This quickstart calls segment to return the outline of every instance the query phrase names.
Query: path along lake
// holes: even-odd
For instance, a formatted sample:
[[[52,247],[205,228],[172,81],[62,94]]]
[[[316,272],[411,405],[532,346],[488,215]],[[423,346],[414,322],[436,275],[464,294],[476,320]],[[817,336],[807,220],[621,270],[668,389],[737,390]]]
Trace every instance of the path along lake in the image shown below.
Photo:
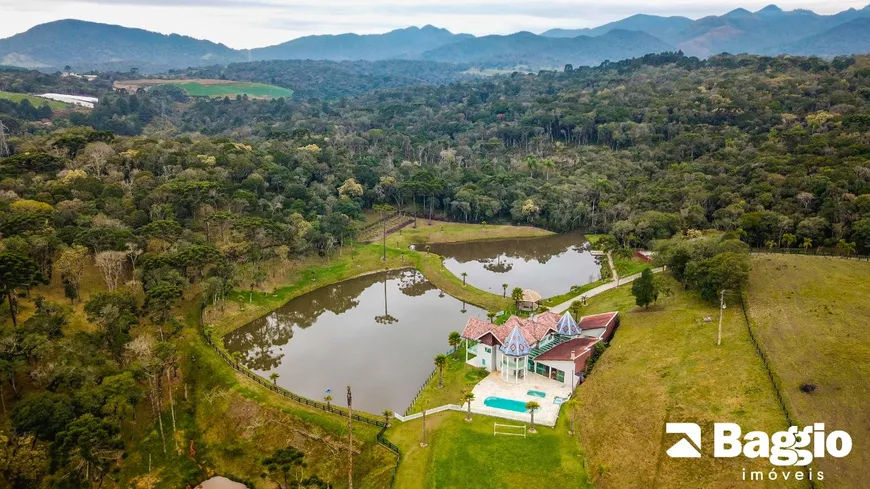
[[[225,336],[223,341],[230,352],[241,352],[243,365],[267,379],[272,372],[279,373],[277,384],[297,394],[320,401],[330,388],[335,405],[346,406],[346,385],[352,386],[354,408],[377,414],[386,409],[401,413],[405,410],[434,367],[433,360],[438,353],[444,353],[449,347],[447,341],[450,331],[461,331],[470,316],[486,319],[486,311],[442,293],[416,270],[401,270],[368,275],[321,288],[294,299],[278,310]]]
[[[586,248],[586,240],[582,233],[574,232],[538,238],[468,242],[430,245],[430,251],[445,257],[445,267],[458,277],[464,272],[468,274],[466,278],[468,284],[495,294],[503,294],[503,284],[508,283],[507,294],[515,287],[535,290],[545,298],[568,292],[575,285],[580,286],[600,279],[600,266],[593,255]]]

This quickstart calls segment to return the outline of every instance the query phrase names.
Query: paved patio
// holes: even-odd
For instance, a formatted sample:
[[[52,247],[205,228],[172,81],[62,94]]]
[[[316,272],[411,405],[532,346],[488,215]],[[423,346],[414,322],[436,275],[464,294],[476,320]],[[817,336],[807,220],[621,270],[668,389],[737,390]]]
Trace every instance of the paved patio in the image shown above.
[[[546,426],[555,426],[559,411],[561,405],[553,403],[556,397],[567,398],[571,393],[571,387],[554,380],[526,371],[526,378],[524,382],[518,384],[508,383],[501,379],[498,372],[493,372],[475,386],[472,391],[476,398],[471,404],[472,412],[492,416],[500,417],[516,421],[530,422],[530,414],[526,412],[521,412],[486,406],[483,402],[490,397],[496,397],[518,401],[525,403],[533,400],[539,403],[541,407],[535,414],[535,423]],[[531,390],[541,391],[547,395],[543,398],[526,394]]]

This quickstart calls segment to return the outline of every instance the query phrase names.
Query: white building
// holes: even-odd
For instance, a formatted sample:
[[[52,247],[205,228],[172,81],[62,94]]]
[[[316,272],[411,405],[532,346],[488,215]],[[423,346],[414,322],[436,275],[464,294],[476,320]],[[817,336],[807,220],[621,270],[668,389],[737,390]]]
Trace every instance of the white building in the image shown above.
[[[89,108],[94,108],[95,104],[100,100],[94,97],[71,95],[52,93],[47,93],[37,96],[43,98],[48,99]]]
[[[567,312],[561,316],[551,311],[526,319],[513,316],[500,326],[475,318],[469,318],[462,335],[466,342],[466,362],[471,365],[500,373],[501,380],[511,383],[525,382],[527,370],[573,387],[583,380],[587,361],[592,355],[596,343],[609,340],[619,324],[618,312],[614,312],[585,316],[578,322]]]

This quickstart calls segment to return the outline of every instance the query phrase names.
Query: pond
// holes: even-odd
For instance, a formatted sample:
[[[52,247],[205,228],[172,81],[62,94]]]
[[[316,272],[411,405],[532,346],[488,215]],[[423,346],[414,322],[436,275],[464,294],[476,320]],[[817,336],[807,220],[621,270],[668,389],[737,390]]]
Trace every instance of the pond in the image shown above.
[[[568,292],[575,285],[579,286],[601,279],[600,266],[595,256],[586,250],[586,240],[581,232],[568,233],[537,238],[440,244],[431,244],[430,251],[445,257],[444,266],[459,278],[463,272],[468,274],[466,278],[468,284],[496,294],[503,294],[503,284],[508,283],[507,294],[515,287],[535,290],[545,298]]]
[[[224,341],[229,352],[241,352],[243,364],[266,379],[274,372],[279,374],[278,385],[298,394],[316,400],[322,400],[326,389],[331,389],[334,404],[346,406],[346,385],[352,386],[354,408],[379,415],[386,408],[402,414],[434,367],[433,358],[448,349],[447,337],[451,331],[461,331],[470,316],[486,319],[486,311],[444,294],[415,270],[400,270],[364,276],[321,288],[294,299],[280,309],[225,336]]]

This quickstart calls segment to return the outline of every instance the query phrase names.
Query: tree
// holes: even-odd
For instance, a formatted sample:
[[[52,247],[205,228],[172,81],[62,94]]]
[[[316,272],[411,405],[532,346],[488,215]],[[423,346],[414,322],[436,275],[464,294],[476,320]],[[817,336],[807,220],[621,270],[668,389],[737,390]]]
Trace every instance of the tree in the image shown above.
[[[105,420],[97,418],[91,414],[85,414],[73,422],[63,431],[59,433],[52,444],[51,451],[53,463],[60,466],[67,466],[80,477],[83,471],[86,480],[92,477],[90,471],[92,467],[98,473],[100,482],[115,463],[120,460],[123,452],[124,444],[118,436],[119,430],[117,426]]]
[[[535,401],[529,401],[525,404],[525,408],[530,414],[531,418],[531,426],[529,430],[530,433],[534,433],[536,432],[534,420],[534,412],[540,408],[540,404]]]
[[[640,277],[632,283],[631,292],[635,299],[636,305],[641,307],[648,308],[649,304],[655,301],[657,297],[653,274],[649,268],[645,268],[642,272]]]
[[[26,398],[17,404],[13,410],[10,418],[12,426],[18,434],[33,433],[38,439],[46,441],[52,440],[72,422],[75,416],[73,401],[67,396],[50,392],[42,392]]]
[[[579,300],[573,300],[569,307],[569,310],[572,314],[575,319],[579,321],[581,314],[583,306],[582,302]]]
[[[88,250],[83,246],[74,244],[70,247],[62,250],[55,262],[55,266],[64,282],[69,284],[73,292],[69,298],[74,300],[79,298],[81,279],[88,254]]]
[[[124,270],[124,265],[127,260],[127,253],[119,251],[103,251],[95,254],[95,262],[101,273],[110,291],[116,290]]]
[[[461,274],[463,281],[463,287],[467,286],[466,285],[466,279],[468,275],[466,272],[462,272]]]
[[[386,255],[387,217],[386,219],[387,214],[393,211],[393,207],[389,205],[385,204],[378,204],[373,207],[374,211],[379,213],[379,216],[382,222],[383,228],[383,249],[382,260],[386,262]]]
[[[0,254],[0,295],[5,295],[8,301],[10,312],[14,327],[17,327],[17,320],[15,295],[19,289],[28,289],[36,284],[43,279],[38,266],[33,260],[21,254],[10,252],[4,252]]]
[[[297,479],[301,479],[302,471],[306,464],[304,460],[304,453],[289,445],[288,447],[279,449],[274,452],[262,462],[272,477],[278,480],[274,481],[283,489],[288,489],[292,487],[291,478],[291,474],[296,473]]]
[[[475,395],[471,391],[464,393],[463,398],[465,404],[467,404],[468,411],[467,412],[466,421],[472,421],[471,408],[471,402],[475,399]]]
[[[502,284],[503,290],[503,297],[506,298],[506,291],[508,287],[509,284],[505,283]]]
[[[515,303],[515,307],[519,310],[519,302],[522,301],[523,297],[523,289],[519,287],[515,287],[512,291],[512,299]]]
[[[331,402],[333,399],[333,397],[329,394],[327,394],[323,399],[326,404],[327,404],[327,408],[330,408],[331,406]]]
[[[454,359],[458,359],[458,348],[462,341],[462,338],[459,332],[454,331],[449,334],[448,339],[449,346],[453,349],[453,353]]]
[[[802,247],[804,248],[805,252],[807,252],[809,248],[813,247],[813,240],[810,238],[804,238],[803,242],[801,246]]]
[[[437,354],[434,360],[435,365],[438,369],[439,373],[438,388],[443,388],[443,371],[445,364],[446,366],[447,359],[446,355],[442,354]]]
[[[787,233],[782,235],[782,240],[785,245],[787,249],[790,249],[791,245],[795,243],[797,241],[797,237],[793,234],[789,234]]]
[[[393,412],[390,410],[384,410],[382,414],[384,417],[386,427],[390,427],[390,420],[391,420],[393,416]]]
[[[835,247],[839,250],[839,252],[848,258],[855,252],[856,248],[856,242],[848,242],[844,239],[840,239]]]
[[[274,372],[273,372],[269,375],[269,379],[273,381],[273,384],[277,386],[277,380],[280,376],[278,373]]]

